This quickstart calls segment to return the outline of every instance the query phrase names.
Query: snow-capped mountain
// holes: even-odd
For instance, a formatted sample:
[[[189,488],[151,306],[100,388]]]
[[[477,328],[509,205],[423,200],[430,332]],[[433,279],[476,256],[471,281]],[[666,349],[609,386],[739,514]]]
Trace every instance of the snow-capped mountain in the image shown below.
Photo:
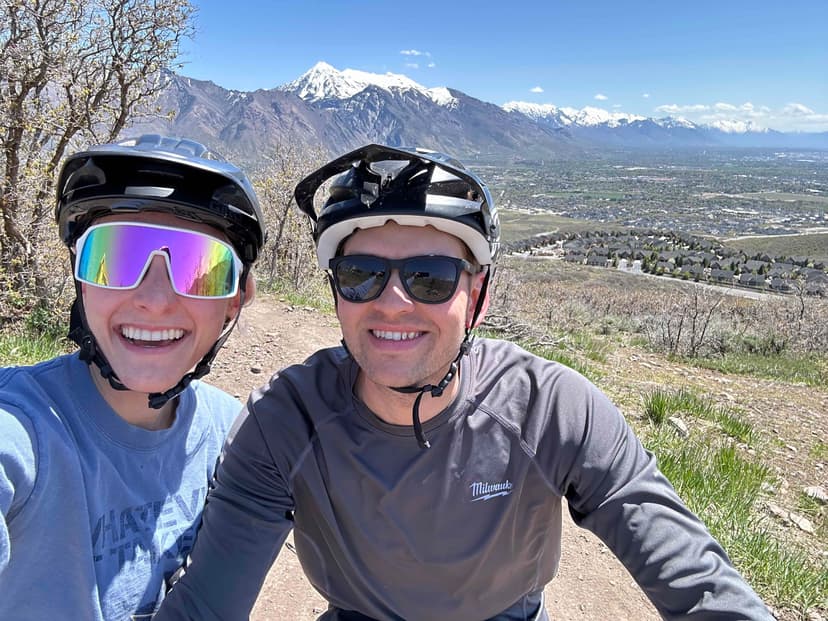
[[[128,131],[155,131],[182,135],[206,142],[240,161],[254,162],[287,145],[298,148],[323,149],[334,155],[372,141],[398,145],[416,145],[446,151],[463,158],[529,159],[562,157],[612,147],[628,149],[742,147],[828,149],[828,134],[785,134],[735,122],[704,126],[676,117],[649,118],[590,107],[579,109],[514,101],[501,106],[479,100],[449,87],[427,88],[403,75],[371,73],[349,69],[341,71],[322,61],[295,80],[273,89],[243,92],[224,89],[211,82],[165,73],[166,87],[157,105],[164,118],[141,118]]]
[[[306,102],[313,103],[329,100],[342,100],[349,99],[370,86],[376,86],[391,93],[396,92],[414,91],[431,99],[434,103],[448,107],[456,105],[457,101],[445,87],[427,88],[403,75],[391,73],[377,74],[351,69],[339,71],[327,63],[321,61],[297,79],[277,88],[280,90],[294,93]]]
[[[550,123],[563,127],[573,125],[583,127],[605,126],[610,128],[627,126],[639,121],[649,121],[666,129],[711,129],[732,134],[753,132],[768,133],[766,129],[760,127],[749,121],[734,120],[728,121],[719,121],[708,125],[697,124],[680,117],[663,117],[658,119],[618,112],[611,112],[597,107],[586,107],[580,110],[569,107],[560,108],[550,104],[539,104],[517,101],[511,101],[503,105],[504,109],[510,112],[518,112],[536,121]]]
[[[501,107],[471,97],[447,87],[427,88],[405,76],[391,73],[377,74],[349,69],[340,71],[321,61],[296,80],[278,87],[281,92],[293,94],[324,114],[329,123],[338,127],[340,134],[347,135],[355,131],[374,140],[397,144],[416,144],[449,151],[506,156],[563,153],[573,150],[568,137],[561,135],[552,128],[540,126],[531,119],[519,116],[514,117]]]

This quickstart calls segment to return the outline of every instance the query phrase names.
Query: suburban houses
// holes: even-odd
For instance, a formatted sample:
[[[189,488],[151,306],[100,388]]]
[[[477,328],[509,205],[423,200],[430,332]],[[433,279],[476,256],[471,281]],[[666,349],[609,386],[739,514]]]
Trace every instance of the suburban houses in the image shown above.
[[[763,252],[750,257],[740,251],[728,248],[714,240],[684,233],[650,230],[596,231],[544,233],[531,238],[504,244],[505,252],[554,257],[570,263],[622,270],[633,273],[644,273],[727,286],[741,287],[785,294],[800,294],[828,297],[828,274],[825,261],[812,259],[804,256],[769,256]]]

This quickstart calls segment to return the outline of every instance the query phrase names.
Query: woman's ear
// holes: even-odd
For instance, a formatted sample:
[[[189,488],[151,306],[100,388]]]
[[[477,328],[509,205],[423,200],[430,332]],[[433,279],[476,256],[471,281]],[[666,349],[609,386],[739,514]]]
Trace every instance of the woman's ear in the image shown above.
[[[245,282],[244,294],[240,291],[231,301],[227,308],[226,315],[225,327],[235,320],[241,309],[242,299],[242,294],[244,297],[243,305],[246,306],[253,302],[256,296],[256,281],[252,274],[248,272]]]
[[[253,272],[248,272],[246,280],[245,293],[244,306],[246,306],[253,302],[256,296],[256,281],[252,273]]]

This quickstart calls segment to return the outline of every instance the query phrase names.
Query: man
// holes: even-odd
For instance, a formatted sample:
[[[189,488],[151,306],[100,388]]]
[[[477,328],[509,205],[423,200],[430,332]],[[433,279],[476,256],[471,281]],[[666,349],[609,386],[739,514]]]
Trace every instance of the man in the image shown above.
[[[56,215],[59,232],[69,251],[77,289],[69,334],[81,350],[33,366],[0,369],[0,620],[130,621],[151,618],[167,590],[166,580],[179,568],[192,545],[209,482],[227,432],[242,406],[235,398],[200,381],[255,290],[250,270],[264,241],[264,222],[253,188],[242,171],[193,141],[148,135],[114,144],[97,145],[67,158],[59,175]]]
[[[311,583],[330,603],[323,620],[546,620],[542,588],[554,578],[560,558],[561,500],[566,496],[574,521],[598,534],[624,564],[666,619],[771,619],[763,603],[733,568],[723,550],[681,501],[618,412],[598,389],[572,370],[534,356],[507,341],[470,338],[486,311],[489,279],[499,250],[499,219],[486,186],[452,158],[428,152],[369,145],[334,160],[298,184],[296,201],[312,222],[320,265],[329,270],[344,347],[325,350],[279,373],[252,396],[228,439],[187,573],[172,590],[157,619],[246,619],[266,574],[291,527],[300,561]],[[317,189],[334,176],[328,200],[317,215],[313,202]]]

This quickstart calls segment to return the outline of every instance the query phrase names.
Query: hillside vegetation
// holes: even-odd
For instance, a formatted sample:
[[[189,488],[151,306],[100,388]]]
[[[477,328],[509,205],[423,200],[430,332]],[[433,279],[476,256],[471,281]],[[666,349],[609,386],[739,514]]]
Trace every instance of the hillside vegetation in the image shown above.
[[[828,232],[821,233],[765,236],[755,236],[725,240],[725,245],[744,252],[749,255],[763,252],[773,256],[792,256],[797,255],[808,256],[816,260],[828,262]]]

